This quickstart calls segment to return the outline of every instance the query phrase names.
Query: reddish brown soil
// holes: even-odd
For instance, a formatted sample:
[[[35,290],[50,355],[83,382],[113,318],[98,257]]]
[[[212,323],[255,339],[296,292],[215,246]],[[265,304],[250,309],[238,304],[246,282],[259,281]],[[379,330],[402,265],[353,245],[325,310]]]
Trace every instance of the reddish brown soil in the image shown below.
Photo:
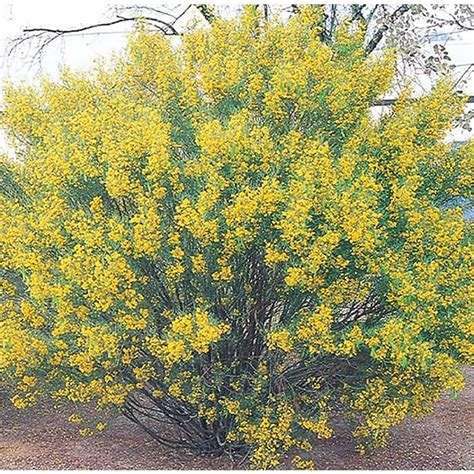
[[[13,409],[5,398],[0,397],[0,469],[184,469],[229,469],[236,468],[228,458],[202,457],[183,451],[175,451],[157,444],[138,428],[123,417],[112,418],[106,431],[92,438],[85,438],[79,435],[75,426],[66,421],[67,412],[49,407],[40,407],[24,412]],[[360,456],[354,452],[354,442],[349,434],[342,429],[334,438],[315,447],[314,458],[319,469],[367,469],[371,470],[416,469],[474,469],[474,367],[466,370],[467,386],[455,402],[447,396],[439,402],[433,414],[418,420],[407,420],[393,431],[390,447],[368,456]],[[286,468],[291,468],[290,463],[284,463]]]

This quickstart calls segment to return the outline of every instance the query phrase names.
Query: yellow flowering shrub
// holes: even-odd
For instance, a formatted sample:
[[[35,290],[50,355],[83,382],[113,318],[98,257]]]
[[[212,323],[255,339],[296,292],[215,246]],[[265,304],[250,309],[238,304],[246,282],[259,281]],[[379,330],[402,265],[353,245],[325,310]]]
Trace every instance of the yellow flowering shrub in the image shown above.
[[[141,27],[131,36],[126,54],[83,74],[65,71],[58,82],[43,80],[39,87],[7,86],[1,123],[16,153],[15,160],[3,158],[0,167],[0,377],[15,406],[24,409],[43,397],[71,404],[94,403],[101,409],[119,409],[162,443],[208,452],[248,453],[253,467],[275,468],[285,453],[299,451],[293,465],[307,469],[314,465],[304,457],[313,440],[332,437],[332,413],[342,411],[354,425],[354,436],[361,439],[359,450],[386,445],[388,430],[408,416],[424,415],[445,390],[458,391],[464,386],[460,365],[473,362],[472,281],[473,259],[472,224],[464,219],[459,199],[472,199],[473,143],[454,147],[444,138],[464,106],[445,77],[431,93],[413,102],[407,87],[392,110],[376,121],[369,107],[391,88],[396,54],[367,58],[364,52],[361,32],[341,27],[333,46],[322,44],[318,27],[319,9],[307,6],[288,21],[262,19],[256,9],[248,8],[237,19],[216,19],[209,28],[189,30],[177,45]],[[86,437],[106,428],[101,420],[87,421],[72,413],[70,419]],[[161,422],[175,424],[176,438],[164,436]]]

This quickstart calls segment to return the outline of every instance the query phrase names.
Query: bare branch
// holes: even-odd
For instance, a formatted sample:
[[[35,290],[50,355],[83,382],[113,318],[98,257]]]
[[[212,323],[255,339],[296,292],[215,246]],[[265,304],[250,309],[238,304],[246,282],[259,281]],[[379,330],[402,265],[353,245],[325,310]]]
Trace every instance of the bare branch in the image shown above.
[[[205,20],[211,23],[216,19],[217,19],[217,16],[214,10],[211,5],[203,4],[197,4],[193,6],[195,6],[197,10],[201,13]]]
[[[60,35],[65,35],[74,33],[78,33],[102,27],[106,27],[125,22],[135,22],[141,19],[156,23],[164,28],[163,32],[174,35],[179,34],[172,24],[153,17],[124,17],[118,16],[116,20],[108,22],[99,23],[82,27],[67,29],[54,29],[38,27],[39,28],[27,28],[23,30],[23,33],[35,33],[39,32],[50,33]],[[170,29],[167,33],[166,29]]]
[[[365,51],[368,54],[372,53],[383,38],[391,23],[393,23],[410,10],[410,4],[404,4],[393,12],[388,19],[375,33],[372,38],[366,46]]]
[[[351,6],[352,14],[351,21],[362,21],[365,25],[366,23],[366,19],[363,15],[362,12],[364,8],[367,5],[363,4],[354,4],[352,5]]]
[[[116,10],[115,19],[108,21],[99,22],[80,27],[64,28],[32,27],[26,28],[22,31],[22,35],[10,41],[6,57],[10,57],[24,47],[29,47],[34,46],[34,53],[30,58],[31,65],[37,62],[40,64],[43,55],[49,45],[59,39],[72,35],[82,34],[90,31],[125,23],[133,23],[139,20],[145,20],[155,28],[165,35],[179,35],[179,32],[174,25],[179,18],[190,8],[188,7],[182,12],[176,15],[163,11],[149,7],[136,7],[137,10],[143,9],[151,12],[157,15],[164,15],[172,19],[165,19],[150,15],[142,15],[138,13],[127,17],[117,13],[125,9]],[[126,10],[130,10],[135,7],[126,7]]]
[[[172,24],[174,24],[176,20],[176,15],[174,14],[160,9],[145,5],[129,5],[131,6],[127,6],[115,7],[115,11],[118,13],[119,12],[130,11],[138,11],[145,10],[157,14],[170,17],[173,21],[172,20]],[[189,8],[188,6],[185,11]]]

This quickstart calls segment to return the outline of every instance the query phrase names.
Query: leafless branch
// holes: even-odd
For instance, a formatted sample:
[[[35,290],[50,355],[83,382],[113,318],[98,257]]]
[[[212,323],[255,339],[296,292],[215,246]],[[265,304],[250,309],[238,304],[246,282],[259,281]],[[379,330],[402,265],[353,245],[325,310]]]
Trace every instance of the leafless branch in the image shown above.
[[[195,6],[197,10],[201,13],[205,20],[211,23],[216,19],[217,19],[217,16],[214,10],[211,5],[205,4],[196,4]]]
[[[23,30],[20,36],[10,41],[7,51],[7,57],[11,57],[15,53],[26,46],[29,47],[34,46],[34,53],[30,58],[31,65],[37,62],[41,63],[42,57],[47,47],[57,40],[68,36],[80,34],[125,23],[134,23],[140,20],[145,21],[165,35],[179,35],[179,32],[174,25],[191,6],[187,6],[181,11],[175,14],[151,7],[137,7],[124,7],[116,10],[114,19],[78,27],[66,28],[30,27]],[[135,14],[131,15],[123,15],[122,12],[135,10]],[[144,11],[149,14],[141,14]]]
[[[409,4],[403,4],[391,14],[387,21],[376,31],[367,45],[365,49],[366,53],[368,54],[372,53],[383,38],[385,33],[389,28],[391,23],[393,23],[396,21],[407,12],[411,9]]]

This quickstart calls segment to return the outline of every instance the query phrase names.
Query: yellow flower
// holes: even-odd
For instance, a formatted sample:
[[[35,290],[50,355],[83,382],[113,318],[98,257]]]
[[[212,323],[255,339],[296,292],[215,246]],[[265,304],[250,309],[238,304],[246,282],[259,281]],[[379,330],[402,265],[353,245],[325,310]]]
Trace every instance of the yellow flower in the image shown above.
[[[293,347],[292,338],[290,332],[286,329],[281,330],[273,332],[267,335],[267,345],[270,350],[279,349],[283,350],[285,352],[289,352]]]

